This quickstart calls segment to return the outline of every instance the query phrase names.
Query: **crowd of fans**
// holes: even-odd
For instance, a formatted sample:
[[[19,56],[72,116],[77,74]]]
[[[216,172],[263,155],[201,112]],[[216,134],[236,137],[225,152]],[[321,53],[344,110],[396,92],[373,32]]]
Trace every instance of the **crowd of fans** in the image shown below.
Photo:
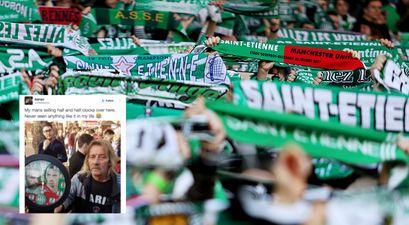
[[[159,87],[152,96],[144,98],[149,104],[140,103],[128,94],[126,148],[122,150],[127,157],[126,190],[128,220],[139,223],[214,224],[221,223],[268,224],[406,224],[409,220],[406,189],[407,160],[374,160],[370,163],[341,157],[338,153],[330,154],[305,149],[309,146],[293,142],[273,147],[257,143],[249,138],[243,144],[244,137],[233,136],[226,118],[218,109],[210,110],[208,96],[201,96],[194,101],[178,105],[165,98],[175,95],[169,86],[164,87]],[[226,90],[223,108],[225,114],[238,102],[237,89],[246,89],[238,82],[247,80],[259,82],[251,90],[256,92],[263,83],[281,83],[317,88],[333,87],[324,78],[325,72],[332,73],[329,69],[304,66],[258,58],[248,59],[237,52],[217,50],[226,41],[239,41],[258,40],[263,43],[274,44],[291,43],[296,46],[315,47],[301,41],[316,42],[320,49],[335,50],[337,41],[330,40],[323,44],[316,40],[295,40],[284,35],[284,29],[338,34],[364,37],[362,41],[351,40],[343,51],[349,53],[351,60],[361,60],[360,48],[353,49],[354,43],[367,42],[388,52],[396,52],[397,58],[377,53],[360,69],[368,81],[366,86],[340,89],[387,96],[393,95],[407,100],[406,84],[392,87],[379,79],[387,61],[394,61],[400,68],[399,79],[408,79],[409,0],[358,0],[354,1],[338,0],[293,1],[241,0],[234,1],[216,0],[212,1],[161,1],[165,3],[190,3],[202,6],[196,13],[172,12],[166,27],[156,27],[150,23],[120,24],[97,24],[91,35],[87,35],[89,41],[130,37],[135,46],[148,48],[155,43],[168,44],[194,42],[195,48],[186,48],[184,54],[204,54],[213,60],[209,70],[211,85],[204,82],[181,83],[210,89],[216,87]],[[121,154],[121,139],[116,130],[85,127],[71,124],[65,127],[46,125],[41,128],[45,139],[40,142],[35,153],[52,155],[68,166],[71,182],[70,194],[66,201],[50,212],[119,212],[119,181],[120,167],[112,165]],[[67,50],[45,42],[43,47],[54,60],[44,71],[33,72],[20,67],[21,78],[30,95],[55,94],[69,70],[66,58]],[[401,116],[395,112],[408,107],[402,103],[402,106],[376,113],[393,114],[393,121],[405,121],[403,128],[392,127],[388,130],[363,129],[364,122],[355,126],[362,128],[358,133],[360,140],[379,141],[381,136],[394,136],[384,144],[391,144],[395,157],[409,158],[409,147],[407,113]],[[91,16],[102,8],[127,12],[138,9],[138,0],[37,0],[38,6],[72,8],[81,12],[82,17]],[[17,120],[15,101],[0,103],[2,120]],[[93,172],[92,164],[102,148],[108,160],[104,160],[104,176]],[[325,129],[335,132],[341,120],[331,124],[315,120],[316,126],[311,125],[306,130]],[[110,182],[108,191],[101,185],[88,196],[84,183],[95,181],[102,183]],[[319,71],[309,77],[309,82],[302,82],[300,71]],[[282,112],[282,119],[301,113],[295,110]],[[99,72],[112,75],[113,71],[99,70],[90,72],[89,76],[98,76]],[[271,122],[267,117],[260,120],[256,130],[263,130],[263,124]],[[83,26],[73,25],[66,29],[83,32]],[[101,222],[112,223],[118,218],[106,216]],[[260,110],[267,115],[272,110],[263,105]],[[227,72],[237,74],[226,79],[220,79]],[[195,91],[180,88],[177,92],[190,93]],[[90,49],[90,55],[100,55],[96,49]],[[125,71],[115,71],[119,80]],[[343,128],[342,135],[356,127]],[[157,105],[149,105],[152,98],[158,100]],[[108,196],[96,202],[94,196]],[[122,81],[121,86],[137,88]],[[36,174],[29,172],[26,182]],[[133,107],[142,107],[142,112],[136,112]],[[64,148],[63,152],[55,150],[60,145]],[[260,12],[268,13],[272,16],[260,16]],[[269,89],[272,97],[278,91]],[[8,46],[0,37],[0,45]],[[168,82],[163,80],[152,79],[156,82]],[[166,91],[167,95],[160,95],[160,91]],[[277,129],[276,133],[287,132]],[[359,74],[353,69],[351,74]],[[264,8],[257,12],[256,7]],[[369,108],[367,113],[376,110]],[[362,145],[363,153],[367,149]]]

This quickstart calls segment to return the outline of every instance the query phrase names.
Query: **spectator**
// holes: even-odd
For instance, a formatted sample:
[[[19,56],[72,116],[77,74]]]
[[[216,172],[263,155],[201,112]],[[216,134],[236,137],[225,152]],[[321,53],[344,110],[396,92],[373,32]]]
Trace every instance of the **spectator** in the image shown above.
[[[334,30],[340,30],[340,22],[339,17],[338,17],[336,12],[332,11],[330,11],[326,14],[328,14],[328,16],[330,19],[332,23]]]
[[[76,142],[75,143],[77,131],[77,127],[73,126],[75,127],[72,127],[68,137],[68,146],[67,153],[69,156],[70,157],[74,151],[75,150],[75,146]]]
[[[91,135],[87,134],[83,134],[79,137],[78,142],[78,149],[72,156],[69,160],[69,173],[72,178],[78,171],[80,171],[83,165],[85,157],[86,154],[88,149],[88,145],[92,142],[93,138]]]
[[[64,143],[64,136],[63,129],[62,128],[58,128],[57,135],[56,139],[60,141],[62,143]]]
[[[264,19],[263,21],[266,28],[265,29],[265,36],[269,39],[275,39],[279,37],[278,32],[280,28],[280,20],[279,18],[275,19],[274,18],[270,19]]]
[[[390,31],[394,32],[395,34],[398,30],[397,25],[396,27],[398,20],[399,22],[400,17],[394,4],[390,3],[383,5],[383,9],[385,14],[386,23]]]
[[[83,169],[74,176],[71,181],[71,189],[68,197],[63,204],[55,209],[54,212],[61,212],[64,210],[72,208],[72,212],[81,213],[120,213],[120,177],[114,170],[114,166],[116,165],[117,159],[111,145],[105,141],[94,141],[90,143],[89,150],[86,155]]]
[[[397,28],[402,32],[409,32],[409,25],[408,27],[409,19],[409,0],[400,0],[398,3],[396,8],[399,15],[401,20],[397,21]]]
[[[362,32],[363,26],[368,26],[371,31],[370,35],[372,39],[378,39],[383,38],[391,40],[391,35],[390,37],[388,26],[387,28],[385,16],[382,10],[383,5],[381,0],[367,0],[364,5],[362,17],[359,19],[354,28],[355,31]]]
[[[338,16],[339,26],[340,30],[352,30],[356,22],[356,18],[352,16],[348,13],[349,11],[349,5],[348,1],[342,0],[338,0],[336,1],[335,2],[335,9]]]
[[[103,133],[103,140],[105,140],[112,144],[115,133],[112,129],[106,129]]]
[[[64,144],[55,138],[54,132],[51,124],[49,123],[48,123],[43,126],[42,131],[45,138],[38,146],[38,154],[45,154],[50,155],[58,159],[62,162],[66,162],[67,161],[67,157],[65,149]]]
[[[59,192],[59,183],[60,173],[59,169],[55,166],[51,164],[46,168],[46,169],[44,174],[46,187],[45,185],[46,190],[44,194],[47,200],[47,203],[50,204],[54,203],[56,201],[60,198],[61,192]]]

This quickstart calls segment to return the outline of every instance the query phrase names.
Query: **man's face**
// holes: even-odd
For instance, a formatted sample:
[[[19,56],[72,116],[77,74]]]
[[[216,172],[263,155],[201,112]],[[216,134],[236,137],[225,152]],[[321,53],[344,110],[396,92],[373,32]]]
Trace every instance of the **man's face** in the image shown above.
[[[58,188],[58,184],[59,176],[58,170],[49,168],[46,173],[46,182],[47,186],[51,188],[52,190],[56,190]]]
[[[93,177],[104,177],[108,176],[109,164],[109,157],[105,152],[102,146],[94,145],[89,150],[89,156],[88,161],[90,170]]]
[[[103,139],[111,143],[112,143],[114,135],[110,134],[106,134],[106,136],[105,134]]]
[[[31,171],[27,170],[26,181],[26,186],[31,188],[32,187],[36,187],[36,186],[38,182],[38,175],[33,171]]]
[[[364,14],[368,17],[370,18],[377,19],[377,18],[382,16],[382,2],[380,1],[373,1],[368,4],[368,5],[364,10]]]
[[[340,29],[339,28],[339,20],[337,16],[335,15],[329,15],[330,18],[335,29],[336,30]]]
[[[364,24],[361,24],[360,27],[360,32],[368,36],[372,35],[371,34],[371,29],[368,25]]]
[[[53,138],[54,134],[53,130],[50,126],[46,126],[44,127],[43,128],[43,134],[45,138],[51,140]]]
[[[105,2],[108,7],[115,8],[118,2],[118,0],[105,0]]]
[[[347,15],[349,7],[347,2],[343,0],[340,0],[336,2],[336,6],[335,6],[337,14],[342,15],[340,16],[344,16]]]
[[[280,28],[280,19],[270,19],[270,29],[272,32],[275,31]]]
[[[324,11],[327,11],[328,7],[328,1],[326,0],[318,0],[317,3],[321,6]]]

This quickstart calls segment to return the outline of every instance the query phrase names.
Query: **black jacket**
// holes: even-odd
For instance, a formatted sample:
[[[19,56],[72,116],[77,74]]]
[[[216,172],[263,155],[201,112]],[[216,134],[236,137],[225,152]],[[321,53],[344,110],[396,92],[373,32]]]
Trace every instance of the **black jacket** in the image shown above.
[[[71,188],[68,197],[63,204],[65,210],[71,208],[73,213],[93,213],[92,209],[90,206],[89,195],[90,197],[91,185],[92,180],[90,174],[79,172],[72,177],[71,184]],[[112,192],[110,196],[107,201],[106,206],[111,207],[110,213],[120,213],[120,175],[115,173],[111,173],[112,185]]]

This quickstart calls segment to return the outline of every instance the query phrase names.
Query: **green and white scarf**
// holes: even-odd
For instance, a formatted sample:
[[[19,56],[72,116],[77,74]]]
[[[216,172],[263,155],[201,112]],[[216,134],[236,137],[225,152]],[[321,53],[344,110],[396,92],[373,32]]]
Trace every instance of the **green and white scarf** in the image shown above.
[[[279,9],[280,5],[278,0],[237,0],[233,1],[226,1],[223,5],[223,10],[237,14],[242,15],[255,17],[268,18],[279,18]]]
[[[19,95],[22,94],[28,94],[29,92],[27,85],[23,82],[21,76],[22,76],[20,72],[14,72],[16,73],[8,74],[4,75],[4,74],[0,75],[0,104],[12,101],[18,101],[19,99]]]
[[[89,37],[93,36],[94,32],[96,31],[98,27],[97,22],[93,14],[91,13],[90,13],[86,15],[83,14],[82,17],[79,27],[80,32],[81,30],[81,35],[85,37]]]
[[[284,113],[288,112],[303,115],[311,119],[318,119],[324,121],[331,121],[358,127],[380,131],[393,132],[409,132],[409,100],[406,95],[378,92],[367,92],[352,90],[346,90],[333,87],[313,87],[299,83],[263,82],[250,80],[248,81],[234,82],[234,102],[239,105],[249,106],[248,107]]]
[[[96,51],[98,55],[143,55],[150,54],[140,46],[134,43],[133,39],[131,38],[91,38],[90,37],[89,42],[92,48]]]
[[[235,27],[236,19],[236,15],[233,13],[225,11],[221,12],[222,22],[216,24],[216,27],[214,32],[217,34],[220,34],[225,36],[229,36],[233,35],[233,31]]]
[[[171,43],[161,41],[149,40],[141,39],[141,47],[142,47],[151,54],[176,54],[189,53],[190,51],[197,44],[194,42],[178,42],[180,43],[170,42]]]
[[[58,94],[123,94],[128,96],[128,99],[134,99],[158,101],[180,104],[186,106],[192,103],[197,97],[202,96],[210,100],[224,100],[226,94],[228,89],[226,86],[222,85],[219,86],[185,81],[186,82],[178,82],[170,80],[152,79],[145,79],[141,78],[120,76],[102,71],[97,74],[94,72],[74,72],[68,71],[63,75],[58,87]]]
[[[41,21],[41,19],[38,8],[36,5],[34,0],[1,0],[0,3],[0,21],[7,22],[24,22]]]
[[[135,6],[136,11],[137,10],[145,10],[150,11],[154,10],[157,11],[161,11],[172,12],[177,13],[192,14],[196,15],[199,11],[200,9],[205,8],[206,8],[209,3],[213,1],[211,0],[139,0]]]
[[[401,67],[392,60],[387,60],[382,70],[382,71],[375,70],[374,73],[375,79],[388,90],[395,91],[399,92],[406,95],[409,95],[409,70],[405,70],[401,69]]]
[[[299,46],[279,44],[273,44],[253,42],[235,41],[231,41],[221,40],[218,45],[211,47],[215,50],[225,54],[229,54],[242,57],[253,58],[281,63],[292,64],[304,66],[334,70],[354,70],[365,67],[360,60],[353,58],[351,54],[343,51],[335,50],[328,50],[320,48],[301,47]]]
[[[349,32],[333,31],[311,30],[306,29],[288,28],[281,28],[278,32],[279,37],[283,39],[285,38],[292,39],[298,41],[328,42],[347,42],[364,41],[366,40],[366,36],[362,34],[358,33]],[[267,42],[267,37],[263,36],[254,36],[249,35],[245,36],[239,36],[237,40],[250,41]]]
[[[135,43],[132,38],[89,38],[88,41],[90,43],[92,50],[93,48],[98,55],[147,55],[150,53],[140,46]],[[64,49],[63,55],[67,56],[72,55],[78,55],[81,53],[67,49]]]
[[[347,32],[333,31],[309,30],[305,29],[285,28],[281,28],[278,33],[279,37],[284,38],[291,38],[298,41],[362,41],[366,40],[366,36],[362,34],[358,33]]]
[[[44,46],[47,44],[51,44],[57,47],[62,47],[71,49],[79,51],[85,55],[89,55],[90,46],[86,38],[80,36],[79,31],[75,31],[64,28],[65,27],[47,25],[31,24],[22,24],[14,23],[0,22],[0,42],[5,42],[19,44],[23,43],[26,44]]]
[[[171,80],[201,82],[211,84],[231,83],[226,75],[226,69],[220,57],[216,55],[198,54],[180,54],[170,55],[166,54],[164,55],[112,56],[91,56],[87,57],[81,56],[63,56],[68,69],[79,70],[102,69],[114,69],[123,72],[125,75],[143,77],[163,79]]]
[[[47,68],[53,61],[54,57],[49,54],[45,48],[41,47],[25,45],[10,45],[6,46],[0,46],[0,58],[2,59],[0,62],[0,73],[3,73],[13,71],[16,69],[24,68],[27,70],[32,71],[43,70]]]
[[[132,99],[153,100],[158,100],[171,103],[184,105],[185,106],[189,105],[200,96],[202,96],[206,99],[213,101],[220,100],[225,100],[228,89],[225,85],[213,85],[191,82],[178,82],[166,80],[160,80],[156,79],[143,81],[143,80],[134,79],[128,83],[130,87],[127,93],[127,96]]]
[[[218,114],[225,128],[228,137],[240,143],[254,144],[260,146],[277,147],[281,147],[290,142],[295,142],[301,145],[310,156],[318,158],[327,158],[342,161],[340,162],[355,164],[370,164],[396,160],[409,163],[409,158],[404,152],[397,148],[395,143],[396,137],[385,132],[381,132],[355,127],[348,126],[332,122],[326,122],[315,119],[311,119],[298,115],[285,114],[263,110],[249,108],[245,106],[241,106],[219,102],[208,102],[207,106]]]

